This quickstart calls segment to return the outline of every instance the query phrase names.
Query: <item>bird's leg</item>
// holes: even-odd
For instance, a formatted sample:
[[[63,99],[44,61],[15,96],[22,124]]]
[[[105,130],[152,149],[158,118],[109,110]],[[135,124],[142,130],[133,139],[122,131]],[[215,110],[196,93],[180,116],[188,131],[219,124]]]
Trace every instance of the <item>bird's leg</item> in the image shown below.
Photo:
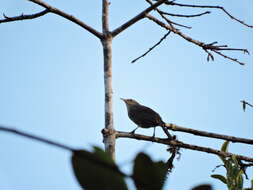
[[[169,130],[163,126],[162,127],[163,130],[167,136],[170,141],[172,138],[171,134],[167,131]]]
[[[156,127],[154,127],[154,129],[152,137],[155,138],[155,133]]]
[[[139,127],[138,125],[134,130],[129,133],[134,134],[135,132]]]

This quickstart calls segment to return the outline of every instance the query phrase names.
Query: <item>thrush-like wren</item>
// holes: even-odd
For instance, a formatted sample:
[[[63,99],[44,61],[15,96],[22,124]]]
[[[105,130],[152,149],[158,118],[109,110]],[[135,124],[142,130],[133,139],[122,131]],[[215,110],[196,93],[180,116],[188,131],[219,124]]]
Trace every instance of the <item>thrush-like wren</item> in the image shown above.
[[[155,136],[155,130],[157,126],[161,126],[168,137],[169,138],[171,138],[171,136],[168,131],[165,127],[165,122],[164,122],[159,114],[150,108],[142,105],[140,104],[136,101],[132,99],[126,99],[120,98],[125,102],[127,109],[129,118],[136,124],[137,124],[137,127],[130,133],[134,133],[139,127],[143,128],[147,128],[154,127],[153,136],[154,138]]]

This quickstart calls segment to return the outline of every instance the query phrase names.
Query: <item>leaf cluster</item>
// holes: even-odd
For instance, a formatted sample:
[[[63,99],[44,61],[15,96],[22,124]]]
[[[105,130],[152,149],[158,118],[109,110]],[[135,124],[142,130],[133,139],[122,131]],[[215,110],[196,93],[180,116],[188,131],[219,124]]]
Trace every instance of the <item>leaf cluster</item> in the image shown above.
[[[133,180],[134,183],[137,190],[162,190],[166,181],[168,172],[167,164],[162,161],[153,161],[148,155],[144,153],[140,153],[135,157],[132,172],[130,175],[123,173],[120,169],[111,158],[108,154],[98,147],[94,147],[93,151],[91,152],[84,150],[78,150],[73,152],[71,162],[72,160],[72,165],[75,176],[81,187],[86,190],[99,190],[97,189],[110,190],[114,189],[121,190],[128,190],[125,178],[129,178]],[[192,190],[212,190],[211,186],[208,184],[204,184],[193,188]]]
[[[223,183],[227,185],[228,190],[253,190],[253,180],[251,180],[251,184],[252,183],[250,188],[243,188],[244,179],[243,176],[244,172],[242,167],[241,167],[239,162],[236,156],[234,155],[230,156],[232,157],[225,157],[219,156],[219,157],[223,163],[223,165],[226,170],[226,176],[225,176],[218,174],[214,174],[210,176],[212,177],[219,180]],[[229,141],[225,141],[222,146],[220,151],[227,152],[228,150]]]

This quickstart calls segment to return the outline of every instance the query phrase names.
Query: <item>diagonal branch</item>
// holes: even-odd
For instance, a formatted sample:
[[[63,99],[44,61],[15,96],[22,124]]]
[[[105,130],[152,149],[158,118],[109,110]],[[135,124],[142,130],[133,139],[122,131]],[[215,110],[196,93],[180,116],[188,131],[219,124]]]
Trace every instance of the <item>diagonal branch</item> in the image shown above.
[[[202,136],[212,138],[221,139],[233,142],[234,143],[242,143],[249,144],[253,145],[253,139],[240,138],[240,137],[231,136],[220,134],[209,132],[197,130],[189,128],[182,127],[174,124],[166,123],[165,128],[166,126],[169,130],[176,131],[184,132],[199,136]]]
[[[145,53],[131,61],[131,63],[133,63],[140,59],[140,58],[144,57],[155,48],[163,42],[161,41],[164,41],[171,32],[172,31],[170,31],[166,33],[156,44],[149,48],[149,50],[145,52]]]
[[[106,169],[108,169],[118,173],[119,174],[125,177],[132,177],[122,172],[116,167],[114,163],[109,163],[97,158],[90,154],[85,154],[84,155],[83,150],[75,149],[69,146],[55,142],[39,136],[20,131],[21,130],[16,130],[16,129],[4,126],[0,126],[0,131],[2,131],[17,135],[23,137],[40,142],[44,143],[48,145],[63,149],[69,151],[70,151],[74,154],[75,154],[81,158],[92,162],[93,163],[103,167]]]
[[[4,23],[16,21],[23,20],[27,20],[37,18],[43,16],[48,13],[51,12],[47,9],[46,9],[42,11],[34,14],[28,14],[26,15],[22,13],[21,15],[12,17],[6,16],[7,15],[3,14],[4,19],[0,19],[0,23]]]
[[[23,132],[19,130],[17,130],[13,128],[2,126],[0,126],[0,131],[4,131],[10,133],[20,136],[28,138],[34,140],[50,145],[55,146],[59,148],[71,151],[75,151],[75,149],[63,144],[58,143],[47,139],[45,138],[44,138],[34,135],[24,132]]]
[[[224,157],[231,157],[232,155],[236,155],[236,156],[239,160],[243,160],[251,162],[253,162],[253,158],[244,156],[242,155],[233,154],[228,152],[223,152],[219,150],[213,149],[208,147],[204,147],[190,144],[184,143],[180,141],[174,140],[170,140],[163,138],[156,138],[148,136],[136,134],[129,133],[125,132],[117,131],[116,134],[116,138],[129,138],[139,140],[154,142],[161,144],[169,145],[172,146],[179,147],[192,150],[209,153]]]
[[[187,26],[177,23],[174,22],[169,19],[164,15],[160,9],[156,8],[153,10],[157,11],[158,14],[172,27],[173,27],[173,24],[178,26],[188,28],[186,29],[191,29],[191,27]],[[147,2],[151,5],[153,5],[152,1],[150,0],[146,0],[146,2]]]
[[[140,13],[131,19],[114,30],[112,32],[112,36],[114,37],[123,31],[137,22],[145,17],[146,15],[147,14],[153,10],[167,1],[168,0],[158,0],[158,1]]]
[[[85,29],[86,30],[100,39],[104,38],[103,37],[102,33],[99,32],[93,28],[77,18],[72,15],[68,14],[63,11],[52,6],[40,0],[27,0],[30,1],[41,6],[50,11],[50,12],[63,17],[68,20],[69,20]]]
[[[214,42],[210,44],[207,44],[203,42],[193,39],[172,26],[164,23],[158,19],[148,14],[147,13],[146,17],[160,26],[168,30],[169,30],[178,35],[184,39],[200,47],[206,52],[208,53],[208,58],[211,57],[213,61],[213,57],[211,53],[207,51],[211,51],[225,58],[229,59],[242,65],[246,64],[242,62],[241,62],[236,59],[230,57],[218,51],[226,51],[224,50],[233,51],[240,51],[244,53],[249,53],[247,49],[231,48],[227,48],[227,46],[221,45],[213,45],[217,43],[218,42]]]

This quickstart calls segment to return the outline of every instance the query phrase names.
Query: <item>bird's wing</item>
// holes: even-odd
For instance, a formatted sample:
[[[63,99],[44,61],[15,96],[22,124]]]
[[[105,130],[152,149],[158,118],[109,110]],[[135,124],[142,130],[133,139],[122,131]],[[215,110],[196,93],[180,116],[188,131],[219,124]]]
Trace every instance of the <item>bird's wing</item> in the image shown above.
[[[149,108],[145,106],[137,105],[139,106],[133,106],[130,112],[129,117],[138,125],[142,127],[149,127],[161,125],[161,123],[163,123],[161,118],[159,114],[150,108]]]

